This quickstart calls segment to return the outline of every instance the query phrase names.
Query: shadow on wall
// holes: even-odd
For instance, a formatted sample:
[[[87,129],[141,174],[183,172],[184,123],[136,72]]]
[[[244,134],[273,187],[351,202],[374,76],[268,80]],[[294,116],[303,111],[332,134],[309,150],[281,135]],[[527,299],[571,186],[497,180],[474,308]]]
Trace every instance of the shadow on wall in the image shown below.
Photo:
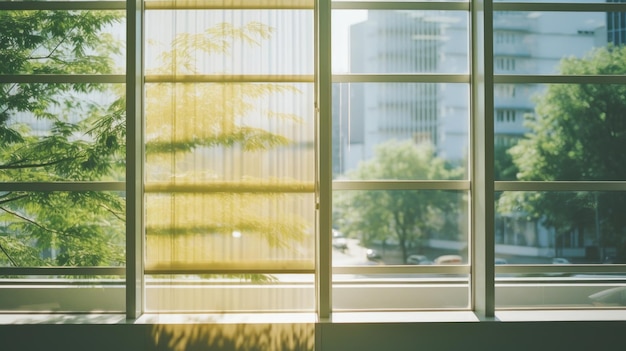
[[[287,351],[314,350],[315,331],[313,323],[305,324],[258,324],[210,324],[156,325],[151,328],[147,349],[163,351],[201,351],[220,350],[243,351],[256,351],[266,350]]]

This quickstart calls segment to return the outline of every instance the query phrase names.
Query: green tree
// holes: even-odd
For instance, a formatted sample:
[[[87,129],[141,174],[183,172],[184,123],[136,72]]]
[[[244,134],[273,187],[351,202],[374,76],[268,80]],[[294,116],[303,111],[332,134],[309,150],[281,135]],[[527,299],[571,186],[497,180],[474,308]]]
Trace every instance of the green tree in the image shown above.
[[[526,124],[530,131],[510,152],[519,171],[518,178],[523,181],[553,181],[626,180],[626,154],[622,151],[626,143],[626,86],[617,84],[553,84],[537,98],[535,114],[527,116]],[[626,207],[626,198],[623,194],[607,192],[549,192],[545,193],[508,193],[500,199],[502,209],[526,213],[533,220],[541,220],[545,226],[554,228],[557,234],[557,246],[564,234],[577,233],[581,243],[585,237],[596,239],[596,245],[621,246],[626,238],[626,217],[620,214]],[[626,47],[610,46],[594,50],[585,57],[564,59],[559,66],[563,75],[622,75],[626,73]]]
[[[117,180],[123,176],[125,139],[125,100],[108,85],[89,83],[72,84],[52,83],[2,83],[0,87],[0,182],[40,182]],[[92,191],[56,192],[5,191],[0,194],[0,265],[26,266],[31,265],[117,265],[124,263],[124,201],[120,194]],[[108,33],[110,28],[121,21],[123,13],[112,11],[0,11],[0,75],[21,74],[103,74],[116,72],[115,58],[123,47]],[[98,100],[109,100],[105,104]]]
[[[445,191],[427,190],[414,191],[402,190],[382,190],[378,191],[346,191],[338,194],[335,203],[335,216],[340,230],[350,236],[360,236],[365,246],[375,240],[384,240],[395,239],[399,243],[404,263],[408,257],[410,247],[418,243],[420,239],[437,232],[438,237],[458,239],[459,235],[456,223],[460,212],[458,206],[458,193]],[[393,140],[377,146],[373,158],[360,164],[357,169],[347,174],[348,179],[359,180],[443,180],[460,179],[463,173],[462,169],[449,167],[443,159],[436,157],[433,147],[428,144],[415,145],[412,141],[401,142]]]

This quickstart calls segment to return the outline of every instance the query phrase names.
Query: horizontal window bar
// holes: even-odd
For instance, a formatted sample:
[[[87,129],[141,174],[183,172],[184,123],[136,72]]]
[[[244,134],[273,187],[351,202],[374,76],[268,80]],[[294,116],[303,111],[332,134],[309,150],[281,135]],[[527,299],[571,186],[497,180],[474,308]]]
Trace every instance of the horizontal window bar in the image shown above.
[[[449,274],[470,274],[470,266],[466,265],[434,265],[414,266],[392,265],[377,265],[373,266],[338,266],[332,267],[332,274],[401,274],[416,273]]]
[[[389,82],[394,83],[398,82],[425,83],[470,83],[470,76],[463,74],[422,74],[418,73],[416,74],[338,74],[332,75],[332,83],[370,83],[378,82],[382,83]]]
[[[146,264],[144,274],[314,274],[315,270],[314,263],[309,261],[289,261],[285,260],[277,262],[241,262],[219,263],[175,263],[153,264]]]
[[[333,181],[333,190],[470,190],[470,181],[428,181],[430,180],[420,181],[392,180],[373,180],[369,181]]]
[[[299,182],[277,183],[263,183],[241,182],[211,182],[202,184],[183,184],[161,183],[147,183],[145,186],[145,193],[219,193],[223,192],[236,193],[312,193],[316,190],[313,182]]]
[[[587,75],[583,76],[577,75],[494,75],[494,83],[518,83],[553,84],[626,84],[626,75]]]
[[[0,4],[0,10],[122,10],[126,9],[126,1],[12,1],[6,2],[2,1]]]
[[[0,191],[77,191],[125,191],[125,182],[0,182]]]
[[[331,8],[334,10],[358,10],[362,9],[371,10],[452,10],[456,11],[461,10],[465,10],[469,11],[470,7],[469,1],[461,2],[445,1],[447,2],[416,2],[394,1],[331,1]]]
[[[496,181],[494,187],[496,191],[626,191],[626,181]]]
[[[314,75],[146,75],[145,80],[146,83],[314,83]]]
[[[144,2],[144,9],[149,10],[176,10],[174,9],[185,10],[221,9],[252,10],[256,9],[263,10],[273,9],[284,10],[314,9],[315,4],[314,0],[274,0],[270,1],[264,0],[174,0],[164,1],[158,0],[152,1],[148,0]]]
[[[0,276],[14,275],[23,276],[49,276],[53,275],[78,276],[101,275],[117,275],[122,276],[126,274],[126,267],[0,267]]]
[[[606,2],[594,3],[579,3],[565,2],[561,3],[513,2],[507,2],[493,1],[493,11],[552,11],[575,12],[622,12],[626,11],[626,3],[610,3]]]
[[[626,264],[590,264],[586,265],[572,264],[567,265],[549,264],[547,265],[496,265],[495,267],[496,273],[556,273],[554,272],[563,273],[623,273],[626,275]]]
[[[26,75],[0,75],[0,83],[126,83],[126,75],[68,75],[38,74],[30,74]]]

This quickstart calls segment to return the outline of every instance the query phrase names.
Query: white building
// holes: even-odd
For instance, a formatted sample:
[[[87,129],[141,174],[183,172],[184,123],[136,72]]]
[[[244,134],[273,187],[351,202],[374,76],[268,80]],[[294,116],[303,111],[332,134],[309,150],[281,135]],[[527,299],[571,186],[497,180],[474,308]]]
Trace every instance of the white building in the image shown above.
[[[469,92],[467,84],[447,83],[352,83],[340,99],[350,107],[336,105],[335,112],[342,111],[339,120],[349,120],[350,135],[342,139],[340,155],[344,171],[356,167],[359,161],[371,158],[375,145],[391,139],[411,139],[416,142],[429,141],[436,146],[440,156],[454,162],[462,162],[466,157],[468,145],[469,111]],[[431,11],[369,11],[367,19],[352,26],[350,34],[350,73],[404,74],[408,73],[443,74],[467,74],[469,70],[469,31],[467,13]],[[493,68],[496,75],[518,75],[555,74],[561,59],[568,56],[581,57],[591,49],[607,43],[606,14],[598,12],[587,13],[529,12],[496,12],[494,16],[494,49]],[[495,143],[507,146],[526,132],[523,122],[525,115],[534,111],[533,96],[542,90],[544,86],[529,84],[497,84],[494,93]]]

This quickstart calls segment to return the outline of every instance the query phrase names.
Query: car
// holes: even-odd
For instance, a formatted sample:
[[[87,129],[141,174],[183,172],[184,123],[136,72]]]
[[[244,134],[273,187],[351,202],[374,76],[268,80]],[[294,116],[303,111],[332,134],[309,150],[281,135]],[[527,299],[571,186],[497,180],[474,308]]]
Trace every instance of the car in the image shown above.
[[[332,232],[332,246],[337,249],[343,251],[347,250],[348,248],[348,243],[347,239],[342,233],[337,230],[333,229]]]
[[[552,264],[571,264],[571,263],[568,259],[560,257],[556,257],[552,259]]]
[[[347,250],[348,248],[348,243],[346,238],[344,237],[334,237],[332,240],[332,246],[337,249],[343,251]]]
[[[382,260],[382,257],[376,250],[372,249],[366,249],[366,258],[371,261],[378,261]]]
[[[462,264],[462,257],[458,255],[443,255],[438,257],[434,260],[434,264],[440,264],[438,265],[445,264]]]
[[[426,256],[422,255],[409,255],[406,261],[407,264],[416,265],[429,265],[433,263],[432,260],[428,259]]]
[[[507,260],[502,258],[495,258],[494,262],[497,266],[498,265],[508,264]]]

